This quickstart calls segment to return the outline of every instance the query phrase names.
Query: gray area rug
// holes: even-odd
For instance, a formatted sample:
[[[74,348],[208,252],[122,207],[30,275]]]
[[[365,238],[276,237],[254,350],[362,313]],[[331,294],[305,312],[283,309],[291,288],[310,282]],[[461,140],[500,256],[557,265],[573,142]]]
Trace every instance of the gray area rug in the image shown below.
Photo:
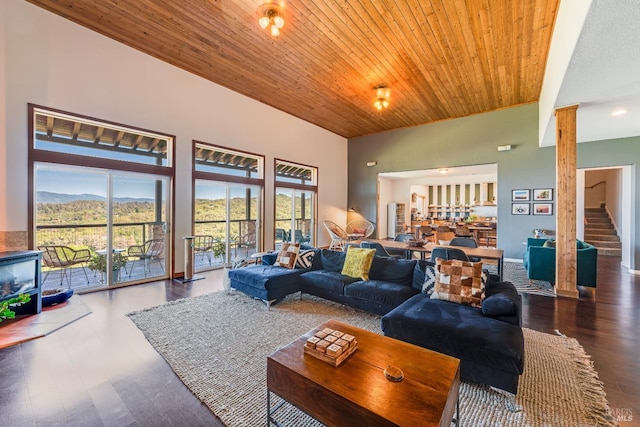
[[[266,356],[329,319],[337,319],[380,334],[380,317],[307,295],[298,300],[298,295],[291,296],[267,310],[263,303],[238,292],[218,292],[194,298],[181,300],[128,315],[158,352],[162,355],[189,389],[229,427],[265,426],[266,422]],[[611,419],[603,387],[589,358],[576,340],[560,335],[550,335],[524,328],[526,356],[525,372],[521,379],[515,405],[511,397],[488,387],[462,383],[460,399],[461,420],[464,426],[546,426],[567,427],[616,425]],[[278,413],[277,419],[286,426],[317,426],[317,422],[287,403]]]
[[[519,293],[525,293],[548,296],[549,297],[557,297],[553,286],[550,282],[537,280],[529,281],[526,271],[522,263],[514,262],[504,262],[503,266],[504,270],[504,280],[512,282]]]

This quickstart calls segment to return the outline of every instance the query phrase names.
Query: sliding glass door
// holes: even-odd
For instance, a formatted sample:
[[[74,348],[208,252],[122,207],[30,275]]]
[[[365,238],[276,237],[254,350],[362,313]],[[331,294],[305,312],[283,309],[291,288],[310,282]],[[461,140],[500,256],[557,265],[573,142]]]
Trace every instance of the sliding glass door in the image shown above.
[[[258,252],[261,223],[260,219],[261,205],[261,187],[257,186],[211,181],[199,179],[195,182],[194,232],[195,266],[196,271],[200,271],[249,258],[252,253]]]
[[[43,251],[43,288],[68,287],[78,291],[106,287],[146,279],[167,277],[167,223],[169,178],[81,167],[38,163],[35,167],[35,247]]]
[[[283,242],[288,242],[309,243],[314,241],[315,219],[313,214],[314,210],[314,192],[310,191],[297,190],[289,188],[276,188],[276,207],[275,230],[275,243],[276,249],[279,249]]]
[[[112,275],[110,283],[148,279],[166,278],[169,242],[167,232],[168,192],[169,184],[168,178],[130,174],[120,174],[112,176],[111,219],[111,245],[109,249],[112,255]]]

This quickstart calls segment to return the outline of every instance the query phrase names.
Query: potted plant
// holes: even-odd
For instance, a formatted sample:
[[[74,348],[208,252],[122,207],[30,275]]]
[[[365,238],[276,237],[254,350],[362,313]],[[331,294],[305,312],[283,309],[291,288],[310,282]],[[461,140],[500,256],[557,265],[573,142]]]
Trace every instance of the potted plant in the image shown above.
[[[25,303],[30,302],[31,298],[29,294],[20,294],[16,297],[13,297],[6,300],[0,302],[0,322],[6,319],[11,319],[15,318],[15,312],[9,308],[12,307],[21,305]]]
[[[225,242],[218,240],[214,242],[213,248],[213,252],[214,258],[223,258],[226,252]]]
[[[105,255],[95,254],[88,263],[87,267],[94,271],[99,271],[101,274],[101,281],[104,281],[106,278],[107,260]],[[120,281],[120,269],[126,266],[127,261],[127,257],[121,253],[113,253],[112,262],[112,276],[114,281]]]

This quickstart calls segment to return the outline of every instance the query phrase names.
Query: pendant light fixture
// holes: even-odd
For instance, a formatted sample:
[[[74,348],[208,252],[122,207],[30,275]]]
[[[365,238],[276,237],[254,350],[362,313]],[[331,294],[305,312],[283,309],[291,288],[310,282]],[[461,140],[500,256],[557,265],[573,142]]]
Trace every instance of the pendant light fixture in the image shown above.
[[[374,105],[377,110],[380,111],[388,107],[389,106],[390,90],[386,85],[382,84],[375,87],[376,93],[376,98],[374,102]]]
[[[283,15],[283,11],[282,7],[275,3],[265,3],[258,7],[257,13],[259,17],[258,21],[261,28],[264,29],[269,29],[271,36],[276,37],[280,36],[280,29],[284,26],[285,22]]]

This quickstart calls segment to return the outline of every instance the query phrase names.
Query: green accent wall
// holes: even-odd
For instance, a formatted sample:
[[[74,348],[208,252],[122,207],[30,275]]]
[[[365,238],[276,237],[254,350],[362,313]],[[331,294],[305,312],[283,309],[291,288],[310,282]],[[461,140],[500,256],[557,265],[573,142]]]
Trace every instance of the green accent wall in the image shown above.
[[[523,106],[420,126],[396,130],[350,139],[348,143],[348,206],[354,206],[364,217],[377,222],[376,202],[377,190],[377,174],[383,172],[394,172],[497,163],[498,245],[505,250],[505,258],[521,258],[526,248],[524,244],[534,228],[555,229],[555,207],[556,199],[554,190],[554,216],[511,215],[511,190],[516,189],[555,188],[555,147],[540,148],[538,141],[538,104],[528,104]],[[640,137],[578,144],[578,168],[635,165],[640,159]],[[631,258],[631,269],[640,258],[640,249]],[[497,147],[503,145],[512,145],[511,151],[498,152]],[[375,167],[366,167],[366,161],[378,161]],[[633,226],[640,232],[640,217]],[[640,188],[639,178],[634,177],[636,188]],[[634,207],[638,213],[640,208],[637,200]]]

